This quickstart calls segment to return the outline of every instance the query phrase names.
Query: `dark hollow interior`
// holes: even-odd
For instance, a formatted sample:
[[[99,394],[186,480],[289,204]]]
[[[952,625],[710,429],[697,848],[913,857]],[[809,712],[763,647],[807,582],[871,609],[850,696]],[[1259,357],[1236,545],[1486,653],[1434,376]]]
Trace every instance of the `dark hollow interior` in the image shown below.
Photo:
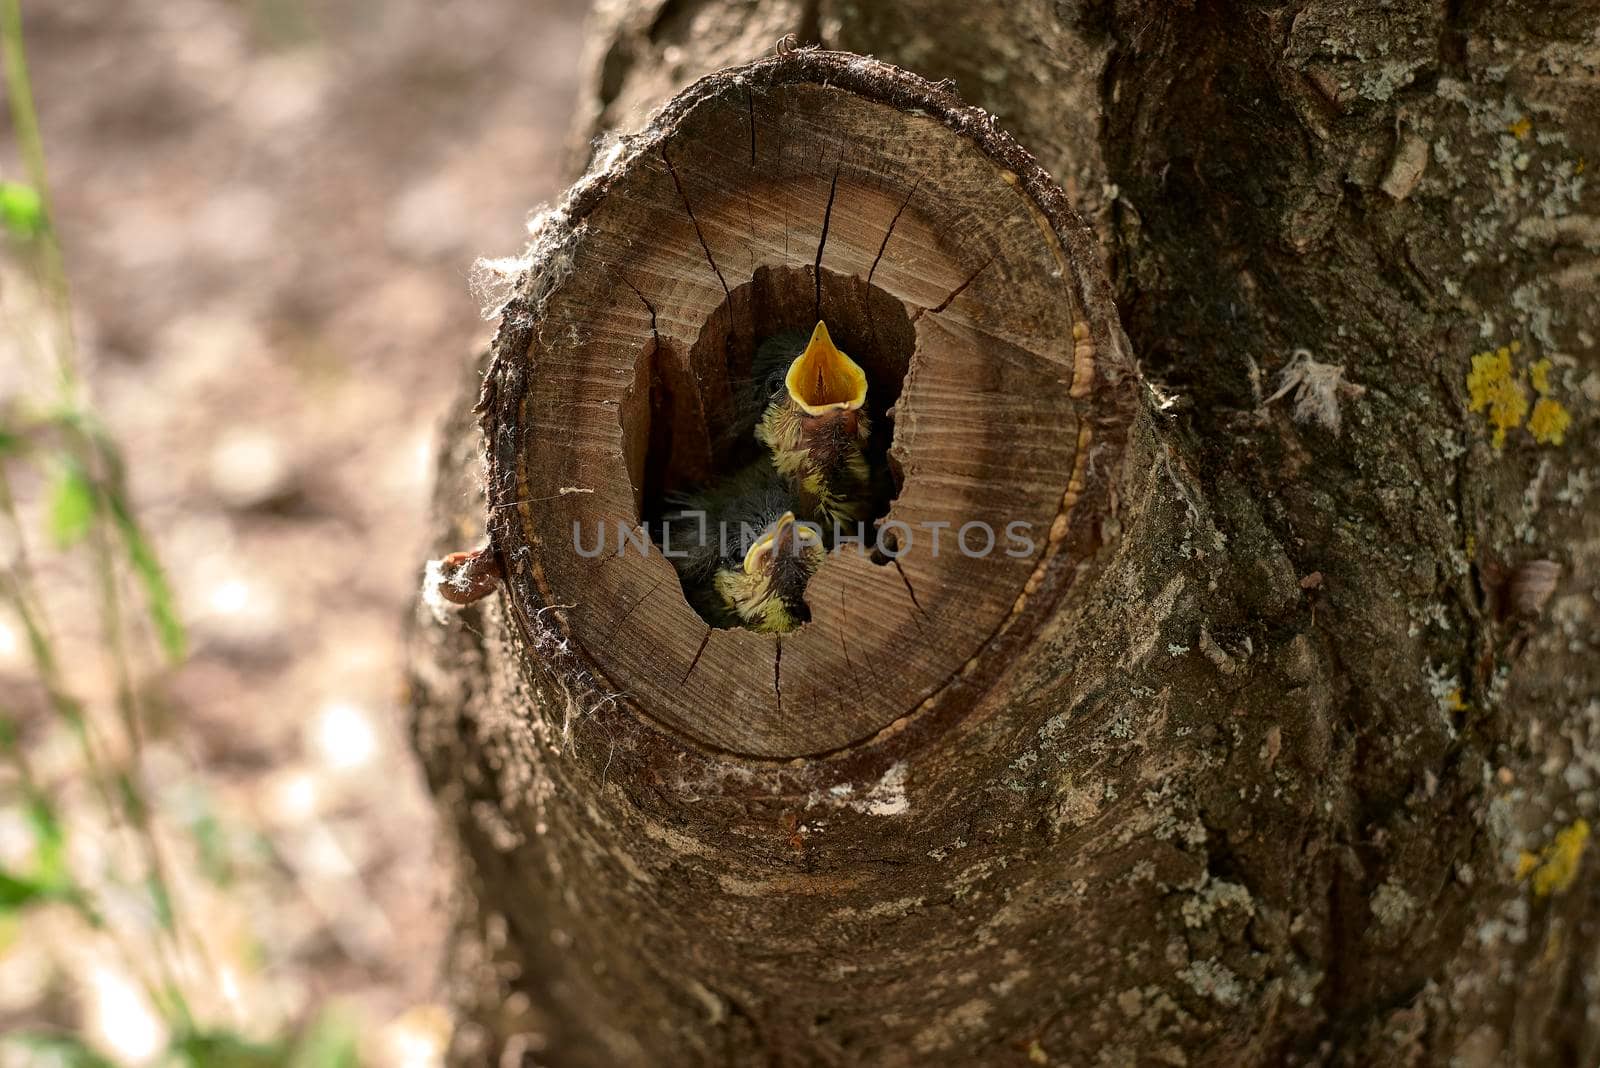
[[[788,331],[810,331],[821,316],[836,344],[863,368],[868,378],[867,410],[874,427],[869,453],[885,458],[893,436],[893,407],[900,395],[916,338],[904,304],[863,280],[822,270],[820,284],[812,267],[759,267],[751,280],[737,287],[710,316],[687,354],[654,347],[640,358],[633,389],[622,406],[625,456],[640,520],[648,524],[660,518],[672,494],[694,490],[742,468],[758,456],[761,448],[740,410],[752,388],[751,365],[757,346],[768,337]],[[874,520],[888,507],[885,500]]]
[[[822,271],[819,278],[812,266],[758,268],[751,280],[737,287],[711,315],[687,352],[656,344],[647,345],[636,366],[634,383],[620,407],[625,459],[632,485],[637,517],[654,533],[676,494],[694,492],[740,470],[759,456],[763,446],[755,439],[750,398],[757,394],[751,367],[759,343],[789,330],[810,333],[820,316],[836,345],[863,367],[868,379],[866,410],[872,422],[868,461],[889,471],[891,484],[874,506],[867,529],[885,514],[902,481],[888,454],[894,432],[893,408],[900,396],[915,345],[915,333],[905,306],[886,292],[858,278]]]

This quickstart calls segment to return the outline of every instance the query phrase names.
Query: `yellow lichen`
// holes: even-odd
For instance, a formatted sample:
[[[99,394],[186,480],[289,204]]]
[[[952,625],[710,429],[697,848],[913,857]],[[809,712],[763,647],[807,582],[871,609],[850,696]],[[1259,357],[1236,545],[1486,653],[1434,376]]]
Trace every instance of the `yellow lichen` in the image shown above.
[[[1525,140],[1531,131],[1533,125],[1531,120],[1528,116],[1524,116],[1507,126],[1507,131],[1520,140]]]
[[[1548,396],[1551,391],[1549,379],[1552,363],[1548,357],[1537,361],[1529,367],[1529,377],[1534,390],[1541,396]]]
[[[1544,445],[1561,445],[1572,422],[1571,412],[1554,397],[1556,385],[1552,380],[1553,364],[1549,358],[1542,358],[1529,365],[1525,376],[1517,367],[1515,358],[1523,348],[1521,341],[1512,341],[1508,345],[1473,355],[1466,382],[1471,410],[1485,413],[1493,432],[1492,443],[1497,450],[1503,448],[1509,432],[1525,424],[1535,442]],[[1538,399],[1530,405],[1529,385]]]
[[[1521,425],[1529,410],[1529,403],[1526,391],[1514,373],[1511,348],[1505,345],[1496,351],[1477,354],[1472,357],[1472,369],[1466,379],[1472,412],[1487,411],[1489,422],[1494,428],[1493,444],[1497,449],[1503,447],[1507,432]]]
[[[1539,859],[1534,853],[1524,850],[1519,854],[1515,874],[1515,878],[1519,881],[1525,879],[1538,867]]]
[[[1581,817],[1557,834],[1551,844],[1542,851],[1537,868],[1532,874],[1532,886],[1537,897],[1566,892],[1575,882],[1590,834],[1590,825]]]
[[[1541,444],[1550,444],[1559,445],[1563,443],[1565,434],[1571,423],[1571,414],[1557,401],[1546,397],[1540,399],[1534,406],[1527,426],[1535,440]]]
[[[1461,688],[1457,687],[1447,693],[1445,700],[1448,710],[1457,712],[1469,710],[1470,707],[1464,701]]]

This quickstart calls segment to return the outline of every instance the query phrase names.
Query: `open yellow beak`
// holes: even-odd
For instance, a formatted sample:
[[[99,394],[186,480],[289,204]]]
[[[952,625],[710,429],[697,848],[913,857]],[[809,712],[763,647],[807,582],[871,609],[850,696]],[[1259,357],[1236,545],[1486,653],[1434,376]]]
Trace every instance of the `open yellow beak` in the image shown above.
[[[813,524],[799,523],[791,510],[783,514],[774,525],[772,529],[751,545],[741,565],[746,574],[753,575],[767,567],[775,554],[786,551],[795,551],[795,544],[800,543],[820,542],[820,534]]]
[[[807,414],[815,416],[834,410],[859,409],[864,403],[867,390],[867,378],[862,368],[833,344],[824,323],[819,321],[805,350],[793,361],[786,375],[785,383],[789,396]]]

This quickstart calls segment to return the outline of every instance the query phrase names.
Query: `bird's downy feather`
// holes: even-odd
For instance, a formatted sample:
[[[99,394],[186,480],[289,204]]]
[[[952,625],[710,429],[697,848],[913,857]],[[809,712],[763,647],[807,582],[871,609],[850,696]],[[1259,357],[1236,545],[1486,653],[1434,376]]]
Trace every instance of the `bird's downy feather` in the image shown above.
[[[669,496],[669,511],[662,517],[664,551],[686,582],[706,582],[720,565],[739,564],[751,544],[771,527],[784,512],[794,509],[794,497],[787,482],[777,473],[769,458],[762,457],[728,478],[697,491]]]

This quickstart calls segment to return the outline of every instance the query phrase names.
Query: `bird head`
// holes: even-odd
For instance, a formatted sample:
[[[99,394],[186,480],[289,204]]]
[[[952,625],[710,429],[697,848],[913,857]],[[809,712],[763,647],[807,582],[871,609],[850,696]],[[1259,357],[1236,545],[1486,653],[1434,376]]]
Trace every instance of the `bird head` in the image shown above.
[[[819,320],[805,349],[791,364],[785,377],[785,388],[791,401],[811,426],[836,420],[847,422],[849,431],[853,436],[866,398],[868,384],[866,374],[858,364],[834,345],[824,323]]]
[[[803,597],[806,586],[820,566],[825,554],[821,532],[814,524],[797,521],[793,512],[785,512],[771,528],[751,545],[737,571],[730,570],[718,576],[717,587],[744,623],[759,631],[781,632],[793,629],[809,617]]]

